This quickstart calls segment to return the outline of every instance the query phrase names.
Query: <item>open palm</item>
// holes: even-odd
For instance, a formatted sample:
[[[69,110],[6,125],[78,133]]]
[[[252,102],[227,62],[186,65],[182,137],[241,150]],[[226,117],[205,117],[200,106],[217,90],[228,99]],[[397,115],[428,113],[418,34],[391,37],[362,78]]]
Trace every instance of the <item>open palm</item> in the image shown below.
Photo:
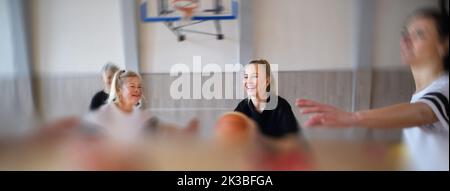
[[[343,111],[333,106],[324,104],[317,102],[309,100],[304,99],[300,99],[296,101],[296,105],[300,110],[301,114],[308,115],[312,115],[304,124],[304,126],[309,127],[351,127],[355,125],[355,117],[354,113]]]

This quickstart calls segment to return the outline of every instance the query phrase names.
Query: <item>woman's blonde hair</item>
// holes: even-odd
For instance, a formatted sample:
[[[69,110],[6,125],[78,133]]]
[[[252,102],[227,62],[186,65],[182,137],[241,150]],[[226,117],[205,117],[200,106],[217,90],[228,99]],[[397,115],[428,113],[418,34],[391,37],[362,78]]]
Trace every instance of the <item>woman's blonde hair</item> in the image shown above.
[[[116,72],[112,81],[110,94],[108,100],[108,104],[111,103],[118,101],[118,99],[119,91],[124,84],[126,79],[128,78],[135,77],[139,78],[142,82],[142,80],[141,76],[137,73],[132,71],[121,70],[117,72]]]

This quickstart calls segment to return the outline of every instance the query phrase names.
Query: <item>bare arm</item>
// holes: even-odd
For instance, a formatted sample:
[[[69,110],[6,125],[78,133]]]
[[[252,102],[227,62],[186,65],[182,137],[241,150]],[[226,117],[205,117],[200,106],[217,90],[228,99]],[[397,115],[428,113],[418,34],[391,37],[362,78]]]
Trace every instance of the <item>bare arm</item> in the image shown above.
[[[420,126],[434,123],[438,121],[438,119],[431,108],[427,105],[423,103],[416,103],[410,104],[400,104],[378,109],[360,112],[356,112],[357,120],[357,126],[373,128],[402,128]]]
[[[312,127],[318,126],[331,127],[355,127],[378,128],[384,128],[388,129],[397,128],[403,128],[426,125],[427,124],[431,124],[438,121],[438,120],[432,109],[424,103],[415,103],[411,104],[407,103],[390,106],[378,109],[356,112],[346,112],[332,106],[308,100],[298,100],[296,103],[297,107],[301,108],[301,114],[311,114],[313,115],[309,120],[305,122],[305,126]]]

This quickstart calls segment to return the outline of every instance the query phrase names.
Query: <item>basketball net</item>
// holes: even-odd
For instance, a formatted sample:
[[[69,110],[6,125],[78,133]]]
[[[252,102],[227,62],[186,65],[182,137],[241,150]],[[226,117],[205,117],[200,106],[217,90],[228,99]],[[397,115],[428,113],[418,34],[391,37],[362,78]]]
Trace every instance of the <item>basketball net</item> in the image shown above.
[[[172,0],[172,4],[176,11],[177,11],[181,13],[183,18],[183,21],[191,21],[195,13],[199,7],[199,0]]]

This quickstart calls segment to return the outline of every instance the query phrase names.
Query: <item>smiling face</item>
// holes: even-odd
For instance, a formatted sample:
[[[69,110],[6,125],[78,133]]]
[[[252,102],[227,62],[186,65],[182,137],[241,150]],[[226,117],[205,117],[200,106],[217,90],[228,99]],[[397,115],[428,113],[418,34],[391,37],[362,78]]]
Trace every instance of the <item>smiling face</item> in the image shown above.
[[[266,91],[270,83],[270,78],[267,76],[266,71],[265,65],[261,64],[249,64],[245,69],[243,84],[248,96],[252,98],[265,99]]]
[[[124,79],[124,82],[120,88],[119,93],[120,102],[121,102],[128,105],[137,105],[141,99],[142,97],[142,88],[141,79],[138,77],[128,77]]]
[[[411,20],[405,29],[401,43],[401,56],[404,63],[412,66],[427,62],[434,61],[438,62],[442,60],[445,55],[445,45],[440,38],[438,30],[436,26],[437,23],[431,19],[422,17],[416,17],[411,19]]]

